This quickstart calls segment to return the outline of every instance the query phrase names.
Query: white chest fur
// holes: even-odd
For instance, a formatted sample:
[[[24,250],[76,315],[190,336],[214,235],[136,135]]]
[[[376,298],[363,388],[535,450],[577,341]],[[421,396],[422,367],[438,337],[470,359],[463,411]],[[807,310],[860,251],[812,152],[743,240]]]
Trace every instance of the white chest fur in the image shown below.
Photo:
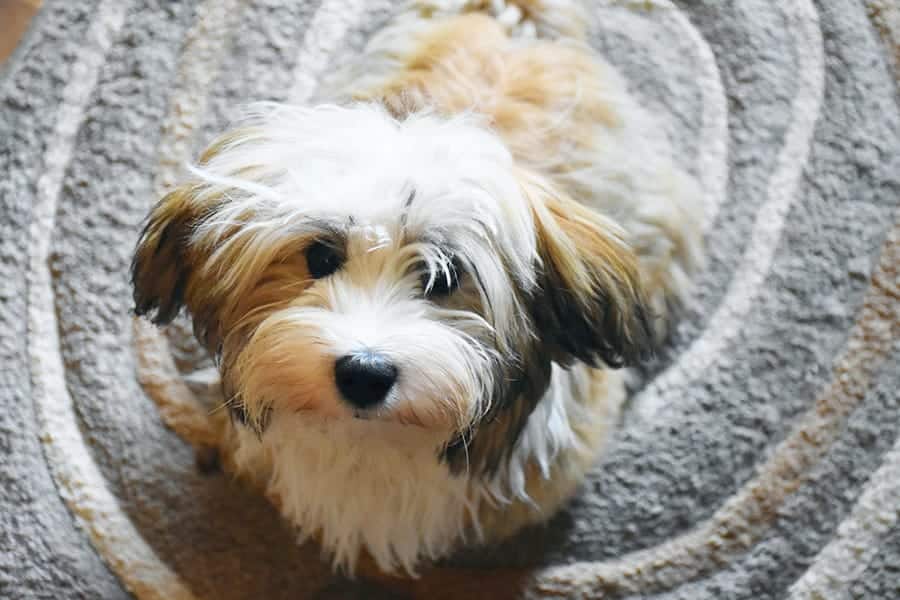
[[[245,428],[239,428],[235,459],[238,470],[258,476],[261,472],[269,472],[268,494],[279,501],[282,514],[299,529],[302,538],[316,537],[336,565],[352,572],[361,551],[366,549],[382,570],[414,572],[418,561],[442,557],[467,536],[478,536],[478,512],[480,504],[525,500],[523,466],[533,460],[546,475],[556,455],[576,443],[569,422],[578,406],[577,396],[586,391],[574,373],[555,369],[552,386],[533,414],[508,467],[497,480],[477,483],[464,474],[453,475],[438,458],[439,450],[447,435],[392,423],[355,420],[329,420],[311,413],[275,413],[261,439]]]
[[[324,549],[330,553],[335,565],[352,571],[361,549],[367,549],[382,570],[394,571],[399,568],[413,573],[418,559],[442,557],[465,533],[466,524],[475,521],[477,508],[473,501],[469,480],[465,475],[455,476],[437,458],[442,437],[422,429],[368,421],[329,421],[311,414],[275,414],[261,441],[248,431],[240,433],[240,445],[235,456],[238,469],[257,472],[262,459],[272,471],[267,493],[280,500],[282,514],[296,526],[303,537],[317,536]]]

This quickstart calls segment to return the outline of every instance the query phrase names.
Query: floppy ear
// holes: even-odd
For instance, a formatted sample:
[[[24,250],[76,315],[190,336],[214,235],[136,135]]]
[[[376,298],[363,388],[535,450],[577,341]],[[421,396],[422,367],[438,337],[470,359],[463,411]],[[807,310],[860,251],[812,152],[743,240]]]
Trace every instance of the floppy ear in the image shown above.
[[[202,287],[195,280],[196,268],[200,261],[199,250],[190,242],[193,229],[202,219],[206,209],[195,199],[199,188],[197,184],[184,184],[166,195],[151,211],[137,244],[131,267],[131,273],[136,315],[148,316],[154,324],[163,325],[171,322],[186,303],[191,310],[198,336],[203,342],[207,342],[213,319],[211,314],[203,314],[202,306],[208,303],[198,302]]]
[[[193,180],[184,183],[170,192],[159,201],[149,214],[137,244],[131,266],[131,275],[136,315],[149,317],[154,324],[163,325],[170,323],[185,305],[191,313],[197,338],[214,354],[217,350],[219,333],[217,312],[210,284],[200,276],[201,268],[211,252],[209,247],[191,240],[194,230],[222,203],[218,196],[210,193],[210,186],[204,181]],[[245,127],[236,129],[218,138],[199,156],[198,165],[202,167],[209,165],[213,158],[244,143],[259,138],[255,128]]]
[[[526,173],[520,175],[520,181],[533,213],[540,261],[537,287],[530,301],[539,335],[548,337],[556,353],[553,359],[566,364],[574,358],[596,366],[599,360],[614,368],[632,364],[652,354],[653,332],[648,306],[642,289],[637,257],[624,239],[624,231],[611,220],[573,200],[539,177]]]

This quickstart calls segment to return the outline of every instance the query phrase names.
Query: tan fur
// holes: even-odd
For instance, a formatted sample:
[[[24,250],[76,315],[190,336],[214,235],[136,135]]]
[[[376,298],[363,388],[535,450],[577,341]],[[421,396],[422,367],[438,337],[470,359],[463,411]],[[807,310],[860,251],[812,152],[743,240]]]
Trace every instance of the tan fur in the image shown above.
[[[498,131],[520,164],[537,166],[545,163],[548,155],[563,153],[573,155],[594,143],[594,133],[597,126],[613,127],[619,122],[614,107],[608,100],[603,85],[605,78],[601,65],[576,46],[541,41],[523,47],[510,40],[496,21],[482,14],[470,14],[446,20],[420,40],[417,50],[405,59],[403,68],[396,78],[380,88],[357,94],[358,99],[379,99],[396,115],[400,117],[423,108],[432,108],[449,115],[471,111],[488,117],[490,125]],[[569,168],[578,168],[578,164],[569,164]]]
[[[562,276],[565,287],[571,290],[587,304],[600,292],[625,313],[622,320],[630,322],[635,317],[630,313],[641,306],[640,273],[637,258],[625,240],[625,232],[611,220],[571,199],[534,175],[522,175],[522,182],[526,196],[532,203],[539,248],[548,268],[552,268]]]
[[[209,244],[186,244],[196,225],[218,200],[205,194],[202,185],[186,184],[170,192],[157,206],[151,215],[135,257],[136,286],[148,296],[171,298],[176,294],[170,291],[182,286],[183,302],[193,317],[197,335],[212,354],[220,354],[226,405],[241,404],[252,422],[259,424],[266,406],[255,401],[245,405],[233,395],[246,384],[245,378],[233,377],[239,357],[233,350],[241,348],[269,314],[288,305],[291,298],[298,296],[311,283],[305,261],[300,253],[305,240],[285,238],[284,243],[249,249],[247,238],[240,237],[240,227],[234,226],[226,244],[219,244],[214,254]],[[203,163],[234,140],[233,134],[216,141],[203,155]]]
[[[546,479],[537,463],[527,465],[525,490],[533,504],[517,499],[510,504],[482,501],[479,522],[488,542],[505,538],[525,526],[548,519],[574,493],[608,437],[625,394],[622,374],[595,366],[603,362],[614,366],[633,361],[651,337],[645,288],[655,311],[664,315],[668,299],[679,297],[681,281],[671,279],[672,261],[694,262],[686,232],[693,231],[692,216],[675,204],[649,234],[636,235],[588,205],[591,193],[574,174],[593,166],[599,148],[623,127],[623,82],[583,46],[583,24],[573,17],[557,28],[571,36],[567,41],[538,40],[528,43],[512,40],[498,21],[476,12],[438,20],[417,34],[413,51],[398,58],[401,66],[378,85],[355,93],[355,99],[380,102],[399,119],[426,108],[444,114],[477,113],[502,139],[514,157],[521,189],[531,208],[540,260],[538,285],[545,305],[534,309],[543,338],[534,351],[545,351],[557,362],[585,372],[590,379],[590,392],[578,400],[584,417],[570,423],[579,443],[559,451]],[[291,333],[290,326],[267,318],[288,308],[307,286],[310,277],[300,251],[307,240],[286,239],[253,247],[238,223],[215,243],[184,246],[183,239],[218,200],[205,194],[202,186],[187,185],[166,196],[151,216],[135,258],[135,284],[149,298],[168,298],[181,285],[185,304],[199,325],[198,335],[212,353],[220,353],[226,401],[244,402],[249,423],[258,426],[264,418],[268,398],[290,398],[288,391],[318,384],[296,369],[272,367],[303,352],[281,345],[280,331]],[[535,405],[520,401],[481,426],[473,443],[480,454],[501,455],[515,442]],[[234,473],[239,436],[223,410],[214,420],[225,470]],[[241,467],[242,476],[264,491],[273,467],[272,456],[260,455],[254,465]],[[202,165],[235,144],[253,140],[253,131],[241,130],[216,140],[199,159]],[[515,0],[525,19],[544,19],[549,0]],[[197,420],[186,407],[161,412],[175,430]],[[663,253],[650,248],[662,237],[671,245]],[[467,10],[484,10],[488,2],[472,1]],[[326,413],[325,406],[290,406]],[[325,372],[331,367],[323,364],[305,367]],[[672,188],[682,185],[678,175],[673,175]]]

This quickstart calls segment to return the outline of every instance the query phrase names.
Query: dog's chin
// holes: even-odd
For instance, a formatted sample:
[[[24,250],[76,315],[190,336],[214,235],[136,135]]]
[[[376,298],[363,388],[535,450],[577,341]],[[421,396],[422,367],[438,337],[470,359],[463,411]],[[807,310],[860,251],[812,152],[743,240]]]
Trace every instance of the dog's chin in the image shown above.
[[[387,407],[372,409],[359,409],[341,405],[331,410],[313,409],[309,408],[284,410],[277,409],[273,410],[263,436],[296,428],[295,435],[300,435],[309,428],[325,432],[329,431],[344,432],[356,440],[385,441],[395,440],[406,445],[432,445],[439,449],[459,437],[461,432],[458,426],[447,420],[412,418],[409,415]]]
[[[288,403],[301,408],[292,408],[286,411],[332,423],[355,422],[364,427],[367,422],[376,428],[383,424],[444,434],[450,439],[467,427],[468,423],[461,424],[458,419],[436,410],[417,409],[399,404],[387,403],[381,406],[370,408],[357,408],[338,400],[337,404],[318,402]]]
[[[459,423],[448,416],[423,412],[401,407],[388,407],[372,409],[355,409],[350,411],[353,419],[375,423],[390,423],[405,427],[414,428],[435,432],[442,432],[450,436],[461,428]]]

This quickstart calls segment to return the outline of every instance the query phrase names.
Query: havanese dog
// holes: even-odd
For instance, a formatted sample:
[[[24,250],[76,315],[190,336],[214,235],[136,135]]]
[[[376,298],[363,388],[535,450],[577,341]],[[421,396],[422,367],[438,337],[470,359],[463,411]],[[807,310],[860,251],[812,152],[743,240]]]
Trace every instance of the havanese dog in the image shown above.
[[[183,183],[153,207],[138,243],[132,269],[136,313],[166,325],[185,307],[199,341],[215,359],[227,410],[210,413],[223,468],[260,488],[302,537],[316,540],[336,567],[352,572],[363,558],[385,572],[410,572],[469,543],[494,542],[550,517],[572,496],[613,431],[625,393],[623,367],[640,361],[666,333],[673,308],[683,303],[701,255],[700,196],[691,177],[674,164],[657,125],[629,94],[622,77],[587,46],[585,16],[575,0],[420,0],[411,4],[349,64],[327,76],[311,106],[253,105],[246,118],[208,147]]]

